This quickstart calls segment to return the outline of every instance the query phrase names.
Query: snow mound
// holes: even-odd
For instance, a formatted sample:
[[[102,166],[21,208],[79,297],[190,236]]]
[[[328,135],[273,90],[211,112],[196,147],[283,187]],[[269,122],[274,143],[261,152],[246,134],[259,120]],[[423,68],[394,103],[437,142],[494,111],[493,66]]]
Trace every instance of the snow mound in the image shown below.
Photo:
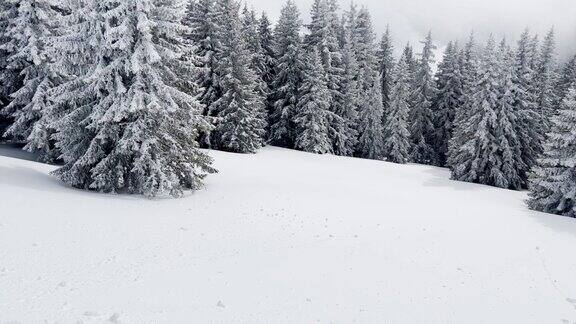
[[[576,220],[532,212],[523,205],[526,194],[448,180],[447,170],[417,165],[402,166],[376,161],[315,155],[268,147],[256,155],[238,155],[210,151],[220,172],[207,178],[206,188],[181,199],[148,200],[141,197],[104,195],[67,188],[48,174],[54,167],[11,157],[0,157],[0,323],[315,323],[576,323]]]

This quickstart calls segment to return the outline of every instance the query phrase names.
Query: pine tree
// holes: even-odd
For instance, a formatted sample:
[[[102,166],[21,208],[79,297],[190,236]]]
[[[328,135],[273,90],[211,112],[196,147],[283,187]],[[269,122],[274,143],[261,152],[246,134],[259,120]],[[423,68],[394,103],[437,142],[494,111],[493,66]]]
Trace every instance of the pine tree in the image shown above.
[[[545,135],[545,117],[538,108],[537,95],[536,91],[538,75],[534,69],[534,64],[537,54],[533,39],[531,39],[529,31],[525,29],[518,42],[514,64],[515,70],[514,90],[515,109],[518,115],[518,123],[517,132],[519,143],[521,150],[520,155],[523,162],[523,167],[520,171],[520,176],[523,180],[523,186],[527,186],[528,174],[537,163],[537,160],[543,151],[543,142]]]
[[[393,50],[394,49],[390,32],[389,27],[387,26],[379,45],[379,51],[377,52],[379,67],[379,72],[381,76],[382,82],[382,97],[384,109],[385,112],[389,109],[390,94],[392,83],[392,77],[394,65]],[[384,115],[385,118],[386,113]]]
[[[63,81],[63,76],[54,69],[50,57],[57,55],[57,51],[51,47],[51,40],[56,34],[60,20],[60,13],[55,10],[56,4],[49,0],[27,0],[18,2],[18,13],[10,27],[6,32],[7,37],[12,39],[12,43],[15,47],[15,52],[8,57],[9,67],[14,66],[14,70],[20,70],[20,74],[23,78],[20,87],[10,94],[11,101],[4,109],[4,114],[10,114],[14,119],[13,123],[7,129],[5,135],[16,141],[27,143],[24,149],[37,153],[39,160],[49,162],[54,161],[59,154],[55,148],[50,136],[53,132],[42,118],[50,104],[50,90]]]
[[[517,77],[514,65],[515,61],[515,54],[503,40],[500,46],[498,54],[498,65],[499,81],[498,104],[495,109],[496,117],[496,122],[495,137],[498,147],[492,159],[496,161],[495,165],[497,169],[493,170],[494,185],[498,187],[518,190],[525,186],[525,181],[522,177],[522,172],[525,168],[522,158],[522,151],[518,134],[518,111],[515,106],[516,100],[516,81]]]
[[[338,155],[352,155],[348,144],[352,141],[350,137],[351,135],[350,123],[347,119],[349,112],[347,111],[348,107],[343,106],[343,97],[342,88],[344,69],[343,60],[338,37],[339,28],[341,24],[337,13],[338,7],[335,0],[315,0],[311,13],[311,23],[307,26],[310,32],[305,38],[305,47],[309,50],[316,48],[320,53],[328,87],[330,92],[330,111],[339,117],[331,120],[332,124],[330,128],[331,132],[330,137],[334,147],[334,153]]]
[[[331,39],[332,37],[330,28],[328,3],[327,0],[314,0],[310,14],[311,18],[311,23],[306,26],[310,32],[304,37],[304,46],[307,51],[313,51],[315,47],[316,47],[321,57],[322,63],[325,68],[329,66],[331,58],[331,52],[333,49],[335,39]]]
[[[337,117],[330,110],[330,92],[327,85],[326,78],[323,68],[320,55],[315,47],[306,57],[306,63],[303,75],[303,82],[300,91],[299,100],[297,106],[297,112],[294,118],[296,132],[295,147],[304,151],[319,154],[333,153],[330,135],[330,129],[331,119]]]
[[[530,187],[531,191],[528,203],[529,207],[535,210],[571,217],[576,217],[575,203],[576,199],[576,136],[576,84],[570,88],[557,113],[552,119],[552,126],[545,149],[545,154],[540,160],[540,165],[534,170]]]
[[[432,145],[434,134],[433,113],[431,109],[433,99],[436,95],[436,92],[432,70],[432,65],[434,62],[434,55],[433,50],[437,47],[433,46],[431,33],[429,32],[424,42],[423,50],[417,63],[414,78],[414,86],[411,98],[410,120],[411,120],[410,128],[411,138],[411,160],[417,163],[430,164],[435,162],[436,157]]]
[[[576,55],[574,55],[565,63],[561,71],[561,74],[558,81],[557,87],[557,92],[556,96],[559,100],[563,100],[563,99],[567,94],[570,87],[576,80]]]
[[[540,50],[540,54],[537,58],[537,72],[538,76],[537,87],[537,100],[540,110],[547,120],[554,114],[554,111],[559,101],[556,95],[555,87],[558,79],[556,61],[556,55],[555,32],[552,28],[545,37]]]
[[[65,165],[54,172],[60,179],[71,186],[103,192],[125,192],[149,196],[180,195],[187,189],[198,189],[206,173],[215,171],[210,167],[211,159],[197,149],[198,130],[210,127],[200,115],[201,106],[194,96],[182,91],[184,76],[179,74],[189,61],[183,59],[185,27],[181,24],[183,5],[177,1],[126,0],[121,2],[114,0],[104,0],[96,2],[88,2],[85,7],[76,9],[84,14],[71,29],[72,33],[67,38],[65,49],[70,51],[75,55],[61,57],[65,61],[89,64],[81,67],[62,62],[68,69],[84,73],[60,86],[55,103],[70,106],[57,125],[58,131],[56,135]]]
[[[369,11],[365,8],[361,8],[358,13],[356,18],[350,22],[352,30],[353,48],[354,49],[359,71],[358,76],[359,85],[362,92],[367,93],[371,90],[373,80],[377,75],[378,63],[376,51],[375,37]]]
[[[8,35],[7,31],[13,28],[18,14],[18,3],[11,0],[0,0],[0,137],[4,132],[5,128],[13,122],[11,116],[1,113],[4,107],[10,103],[10,94],[14,93],[21,85],[22,81],[22,77],[20,74],[20,68],[13,64],[9,66],[9,57],[13,56],[17,49],[16,45],[13,39]]]
[[[436,77],[436,87],[437,91],[432,108],[434,116],[434,124],[435,128],[434,139],[434,150],[436,153],[438,165],[445,166],[447,162],[449,143],[453,135],[456,111],[463,103],[462,93],[463,91],[463,78],[459,50],[457,44],[453,42],[449,42],[445,50],[442,61],[439,65]]]
[[[345,11],[342,18],[341,25],[339,40],[342,47],[345,40],[345,33],[347,30],[350,34],[350,39],[351,47],[356,53],[356,49],[358,41],[358,36],[356,32],[356,26],[358,18],[358,10],[355,4],[351,2],[349,9]]]
[[[521,183],[518,173],[519,167],[519,146],[517,142],[515,121],[516,122],[512,90],[513,70],[513,61],[508,54],[504,55],[505,50],[496,51],[493,40],[491,37],[482,55],[482,59],[478,67],[478,79],[471,97],[468,121],[464,121],[462,133],[458,136],[463,136],[464,142],[458,149],[452,167],[452,176],[456,180],[485,184],[510,189],[518,189]]]
[[[453,127],[453,133],[448,144],[448,154],[446,164],[452,168],[462,163],[472,157],[465,154],[461,149],[466,143],[472,140],[472,134],[467,127],[472,113],[473,95],[475,93],[477,81],[479,78],[478,72],[479,64],[479,55],[473,32],[471,33],[467,42],[459,54],[459,64],[462,77],[462,89],[461,104],[456,108],[455,113]]]
[[[263,49],[259,31],[260,25],[254,10],[249,11],[245,6],[242,15],[241,36],[245,43],[247,51],[251,57],[251,63],[249,67],[255,74],[255,86],[254,90],[259,99],[255,108],[260,114],[259,118],[266,123],[268,118],[267,103],[267,99],[270,92],[268,84],[264,79],[267,73],[269,73],[267,64],[270,62],[268,62]]]
[[[410,135],[408,127],[409,109],[409,104],[411,85],[408,57],[409,54],[405,52],[394,67],[392,85],[390,96],[390,104],[386,116],[384,127],[384,156],[387,161],[404,164],[410,160],[409,149],[410,151]]]
[[[407,56],[406,57],[406,61],[408,65],[408,69],[409,73],[411,79],[414,80],[416,76],[417,65],[417,61],[415,57],[413,48],[411,44],[407,43],[403,50],[403,55]]]
[[[188,37],[190,41],[194,46],[194,50],[191,56],[195,58],[195,64],[198,69],[196,76],[197,80],[193,80],[202,88],[199,98],[204,107],[202,113],[205,116],[215,116],[209,109],[213,104],[221,95],[220,83],[221,81],[216,71],[218,59],[217,54],[220,49],[219,28],[215,0],[190,0],[183,22],[189,29],[189,33]],[[206,147],[211,147],[211,141],[210,134],[202,132],[200,140],[201,144]]]
[[[349,23],[352,33],[352,42],[358,67],[357,81],[359,104],[357,129],[359,137],[357,147],[356,154],[360,157],[372,159],[378,159],[382,158],[382,123],[383,111],[381,85],[373,82],[380,82],[381,78],[378,74],[378,65],[376,51],[375,37],[369,12],[366,8],[360,9],[356,16],[354,7],[352,7],[349,14]],[[378,91],[373,87],[379,87]],[[378,122],[376,118],[380,118]]]
[[[357,128],[358,118],[358,112],[360,109],[360,102],[358,82],[357,80],[358,66],[352,44],[351,31],[347,28],[344,32],[342,48],[342,55],[344,67],[344,72],[340,89],[342,98],[341,105],[341,111],[337,111],[336,114],[343,119],[346,128],[341,132],[348,136],[339,138],[345,141],[335,143],[335,152],[340,155],[349,156],[354,154],[358,138]]]
[[[379,160],[383,158],[383,124],[382,126],[383,107],[381,97],[381,83],[380,76],[375,75],[371,82],[371,86],[365,98],[361,102],[359,117],[360,123],[360,128],[361,132],[358,140],[359,156],[363,158]]]
[[[263,64],[261,74],[261,78],[265,83],[268,90],[266,103],[268,114],[272,111],[271,95],[274,76],[274,68],[277,64],[276,59],[276,55],[274,52],[274,40],[269,19],[265,13],[263,12],[259,21],[259,26],[258,30],[261,46],[263,60]]]
[[[301,54],[302,43],[300,35],[301,22],[298,9],[292,0],[288,0],[282,9],[280,18],[276,27],[274,36],[275,50],[277,61],[272,89],[273,110],[270,116],[270,136],[269,140],[272,144],[290,148],[294,147],[295,135],[293,120],[296,108],[302,77],[303,64]]]
[[[252,56],[240,29],[239,4],[232,0],[219,0],[217,4],[219,14],[219,26],[220,50],[217,54],[218,61],[215,72],[220,78],[221,96],[210,107],[210,111],[219,118],[213,136],[213,144],[217,149],[240,153],[254,153],[265,144],[264,138],[266,125],[264,99],[256,90],[259,85],[257,76],[251,68]]]

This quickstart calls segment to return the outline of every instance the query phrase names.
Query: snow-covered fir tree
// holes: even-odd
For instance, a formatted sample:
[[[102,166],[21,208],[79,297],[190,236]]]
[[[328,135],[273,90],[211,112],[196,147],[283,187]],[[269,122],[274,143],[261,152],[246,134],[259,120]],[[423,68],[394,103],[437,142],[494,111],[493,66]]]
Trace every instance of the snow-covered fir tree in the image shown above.
[[[528,205],[535,210],[572,217],[576,217],[576,149],[576,83],[568,91],[559,109],[556,116],[552,117],[552,125],[545,148],[545,154],[540,160],[539,166],[535,168],[530,185],[530,197]]]
[[[261,59],[260,55],[262,54],[261,42],[259,30],[260,27],[258,18],[254,9],[249,9],[245,4],[239,19],[241,20],[240,27],[241,31],[248,50],[252,55],[253,61],[257,61]],[[255,68],[261,68],[258,64]]]
[[[258,101],[259,107],[255,107],[261,114],[260,118],[267,123],[268,114],[267,107],[267,99],[270,92],[268,83],[264,81],[264,77],[269,73],[267,64],[269,63],[262,47],[262,42],[259,31],[260,26],[255,10],[249,10],[245,6],[242,15],[241,29],[242,37],[245,42],[247,50],[251,57],[250,69],[255,73],[255,92],[262,99]]]
[[[490,38],[482,54],[482,58],[478,67],[478,78],[471,97],[470,110],[467,121],[463,121],[462,132],[457,135],[463,137],[462,145],[458,149],[452,165],[452,177],[457,180],[484,184],[511,189],[518,189],[522,183],[519,174],[519,146],[516,135],[516,119],[512,89],[513,73],[514,73],[512,56],[502,50],[496,50],[493,38]]]
[[[406,61],[408,65],[408,69],[410,76],[411,80],[416,80],[415,79],[415,78],[417,67],[417,60],[414,54],[414,50],[411,44],[407,43],[404,48],[403,50],[403,54],[401,54],[406,56]],[[414,87],[414,83],[415,82],[411,81],[412,85],[412,87]]]
[[[437,90],[432,107],[434,119],[434,126],[435,130],[433,140],[433,144],[436,155],[436,162],[441,166],[445,166],[447,161],[449,143],[453,134],[456,111],[462,106],[463,78],[461,70],[461,60],[459,50],[457,44],[453,42],[449,42],[445,50],[442,61],[438,66],[438,70],[436,76],[436,88]]]
[[[257,74],[251,69],[252,57],[246,41],[242,34],[239,12],[239,3],[233,0],[218,0],[217,7],[219,22],[219,29],[220,49],[217,54],[217,64],[215,72],[220,78],[221,95],[209,108],[211,113],[218,118],[217,124],[212,136],[212,143],[217,149],[240,153],[254,153],[265,144],[265,126],[266,128],[264,97],[256,90],[259,86]]]
[[[2,87],[1,107],[0,114],[10,122],[10,126],[14,121],[14,115],[20,110],[21,105],[11,104],[13,94],[23,87],[25,75],[23,71],[34,63],[29,61],[26,56],[19,53],[26,48],[30,42],[27,36],[29,32],[26,27],[30,28],[33,23],[29,18],[30,12],[34,13],[35,11],[30,1],[13,0],[3,0],[0,4],[2,10],[0,13],[0,23],[2,28],[0,31],[0,65],[0,84]],[[20,141],[25,141],[25,137],[19,136],[14,139]],[[36,39],[35,35],[31,35],[32,42]],[[14,138],[15,136],[11,134],[8,136]]]
[[[377,48],[375,41],[375,36],[369,11],[365,8],[361,8],[356,15],[354,6],[351,7],[349,15],[349,23],[352,33],[352,42],[358,64],[358,80],[361,91],[365,93],[371,90],[373,78],[378,74],[377,69],[378,69]]]
[[[274,52],[274,40],[270,21],[266,13],[262,13],[261,17],[260,17],[258,30],[262,52],[263,64],[261,71],[261,78],[266,84],[268,92],[266,103],[268,113],[270,113],[272,109],[271,95],[272,89],[272,84],[274,77],[274,69],[276,65],[276,56]]]
[[[296,111],[296,105],[298,101],[299,89],[301,84],[303,67],[302,56],[302,41],[300,36],[301,22],[298,9],[293,0],[288,0],[282,9],[280,18],[275,29],[274,36],[275,52],[277,60],[277,64],[274,77],[272,84],[272,93],[273,107],[270,116],[270,129],[269,140],[272,144],[289,148],[294,146],[295,133],[294,129],[293,118]]]
[[[8,33],[15,21],[18,11],[18,4],[11,0],[0,0],[0,139],[5,129],[12,121],[11,116],[1,113],[4,107],[10,103],[10,95],[16,91],[21,86],[22,78],[19,68],[13,64],[9,66],[9,57],[13,56],[17,48],[14,40]]]
[[[525,170],[520,142],[518,134],[519,124],[518,111],[515,106],[516,102],[516,70],[514,66],[515,60],[515,54],[503,39],[498,52],[498,66],[499,80],[498,104],[495,110],[497,122],[494,135],[498,147],[492,158],[497,169],[493,171],[494,185],[498,187],[519,190],[525,185],[525,181],[522,177],[522,171]]]
[[[330,111],[330,103],[331,97],[319,52],[315,47],[305,57],[305,67],[303,75],[303,80],[300,90],[296,113],[294,119],[296,133],[295,144],[295,148],[308,152],[319,154],[333,153],[332,143],[330,137],[330,129],[333,118],[339,118]]]
[[[55,2],[51,0],[23,0],[18,2],[18,13],[6,31],[6,37],[12,40],[12,45],[15,46],[13,55],[7,58],[10,69],[18,70],[23,78],[20,86],[10,96],[10,103],[4,108],[3,112],[12,116],[14,120],[6,131],[5,135],[13,140],[26,143],[25,149],[36,153],[40,161],[54,161],[59,154],[51,138],[53,131],[46,122],[47,118],[42,118],[50,104],[50,90],[64,80],[63,76],[53,67],[51,58],[55,57],[58,52],[51,45],[61,22],[60,15]]]
[[[357,82],[359,93],[359,104],[357,128],[359,138],[357,145],[356,155],[360,157],[375,159],[381,159],[382,141],[382,132],[381,134],[383,110],[381,90],[380,84],[377,85],[373,82],[380,82],[380,78],[378,72],[378,63],[376,53],[375,37],[372,25],[370,14],[366,8],[360,9],[356,15],[355,11],[355,7],[352,6],[348,15],[349,25],[351,29],[353,49],[355,50],[355,54],[358,67]],[[378,105],[374,100],[374,94],[379,93],[376,99],[380,101]],[[376,91],[375,86],[379,87],[380,90]],[[376,118],[381,118],[378,123]]]
[[[410,119],[411,147],[411,160],[416,163],[431,164],[437,159],[432,145],[434,137],[433,113],[431,108],[436,92],[432,68],[434,61],[434,49],[437,48],[433,45],[431,33],[429,32],[423,44],[423,49],[416,66],[413,82],[414,84],[411,99]]]
[[[65,30],[56,36],[51,37],[51,47],[55,54],[51,63],[51,69],[60,73],[65,76],[63,82],[52,89],[50,95],[50,104],[46,106],[41,118],[37,123],[45,127],[48,136],[57,143],[54,152],[60,152],[62,156],[57,157],[65,161],[80,158],[89,142],[88,138],[92,135],[87,131],[85,118],[91,108],[93,98],[88,98],[88,93],[95,95],[89,91],[84,93],[88,86],[83,77],[95,71],[99,66],[96,53],[101,48],[97,45],[102,41],[102,33],[95,32],[102,23],[93,11],[95,4],[88,0],[79,0],[68,2],[68,13],[62,16],[60,25]],[[71,140],[69,149],[75,146],[73,150],[60,150],[64,142]],[[73,122],[66,118],[75,108],[75,118]],[[85,138],[85,142],[79,138]]]
[[[410,158],[409,152],[410,148],[409,117],[409,106],[411,90],[411,84],[408,53],[405,52],[395,66],[393,71],[392,80],[392,86],[390,94],[390,103],[386,114],[383,132],[384,136],[383,155],[386,160],[391,162],[403,164],[409,162]]]
[[[379,67],[379,72],[381,76],[382,84],[382,97],[384,109],[384,119],[389,106],[391,86],[392,86],[392,79],[394,63],[393,52],[394,48],[390,31],[389,26],[387,26],[385,31],[382,36],[377,54]]]
[[[197,61],[195,65],[199,68],[196,81],[202,88],[199,99],[204,106],[203,115],[209,116],[209,107],[221,96],[220,81],[219,77],[216,71],[217,59],[216,54],[220,49],[218,18],[218,14],[216,10],[215,0],[190,0],[186,15],[183,21],[185,25],[189,28],[188,37],[194,46],[194,51],[193,55]],[[202,141],[204,145],[210,146],[210,141],[209,134],[202,134],[203,138]]]
[[[126,192],[149,196],[180,195],[186,190],[198,188],[207,172],[213,172],[210,158],[197,149],[198,144],[196,140],[199,130],[211,127],[201,116],[202,107],[193,94],[181,91],[184,76],[179,74],[188,60],[183,60],[185,27],[180,23],[185,6],[178,1],[125,0],[88,1],[75,11],[84,14],[71,29],[65,48],[74,54],[61,59],[89,64],[79,68],[72,64],[69,69],[85,73],[59,87],[56,103],[70,106],[56,126],[59,131],[56,136],[65,164],[54,172],[62,181],[74,187],[104,192]]]
[[[357,146],[360,157],[368,159],[383,159],[383,127],[382,123],[383,113],[383,108],[380,76],[375,73],[368,77],[372,79],[370,87],[364,98],[360,101],[359,124],[360,133]]]
[[[461,103],[455,110],[452,134],[448,144],[448,152],[446,164],[452,168],[461,163],[468,157],[459,150],[470,140],[469,136],[471,135],[467,128],[470,117],[472,111],[473,95],[475,91],[478,77],[479,57],[479,51],[476,44],[475,38],[473,33],[471,33],[467,42],[459,54],[459,63],[461,75],[462,90]]]
[[[328,2],[327,0],[314,0],[310,13],[311,21],[306,27],[307,27],[309,31],[304,38],[304,47],[308,50],[313,51],[315,46],[317,49],[321,57],[322,63],[325,69],[329,67],[332,59],[331,56],[338,52],[338,44],[336,35],[332,29],[330,18],[331,13]]]
[[[359,104],[361,103],[357,77],[358,71],[358,66],[355,54],[352,45],[352,37],[349,28],[342,31],[344,33],[342,43],[342,56],[344,67],[344,72],[340,89],[342,98],[341,105],[342,110],[336,114],[345,121],[347,130],[344,132],[347,134],[346,141],[341,143],[336,142],[335,149],[336,153],[341,155],[350,156],[354,154],[356,148],[358,136],[357,130],[358,112],[360,109]]]
[[[533,54],[531,56],[530,65],[532,69],[532,70],[537,72],[539,69],[541,56],[540,55],[540,37],[538,34],[534,34],[530,40],[529,44],[528,42],[529,52]]]
[[[514,105],[517,113],[517,133],[520,149],[521,158],[523,162],[521,167],[520,174],[523,182],[526,187],[529,173],[536,164],[539,157],[542,153],[543,149],[543,142],[545,135],[545,117],[541,112],[538,106],[536,89],[538,76],[533,68],[538,54],[528,30],[525,30],[518,41],[514,65],[515,69],[515,75],[513,92],[515,101]]]
[[[559,100],[563,100],[563,99],[567,94],[569,89],[574,82],[576,82],[576,55],[574,55],[565,63],[561,70],[557,86],[557,92],[556,96]]]
[[[554,115],[554,111],[559,102],[555,87],[558,81],[556,58],[556,47],[555,32],[552,28],[545,37],[542,43],[539,55],[537,58],[537,87],[536,91],[537,95],[537,100],[540,110],[547,120]]]
[[[338,155],[352,155],[348,144],[353,142],[350,125],[350,121],[346,119],[350,113],[347,110],[351,108],[343,105],[343,101],[342,86],[344,70],[343,60],[338,35],[341,24],[337,13],[338,7],[335,0],[315,0],[311,12],[311,23],[307,26],[310,32],[305,36],[304,45],[309,50],[316,48],[321,56],[323,66],[327,84],[330,92],[330,111],[340,117],[331,120],[332,124],[330,128],[331,132],[330,137],[334,147],[334,153]]]

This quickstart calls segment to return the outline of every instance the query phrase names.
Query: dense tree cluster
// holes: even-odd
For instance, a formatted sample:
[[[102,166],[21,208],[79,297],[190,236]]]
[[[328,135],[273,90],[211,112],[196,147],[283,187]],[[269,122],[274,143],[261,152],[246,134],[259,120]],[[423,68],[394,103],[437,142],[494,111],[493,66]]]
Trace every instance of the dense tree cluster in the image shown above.
[[[254,153],[267,143],[319,154],[333,154],[402,163],[410,162],[450,167],[454,179],[512,189],[532,188],[531,208],[574,216],[572,204],[575,181],[571,176],[573,117],[576,74],[576,56],[561,67],[557,62],[553,29],[542,40],[525,30],[515,47],[492,38],[480,45],[472,34],[466,43],[449,42],[439,63],[434,62],[436,47],[430,32],[416,51],[409,43],[396,61],[390,28],[384,30],[378,43],[369,10],[352,5],[341,12],[335,0],[313,0],[309,24],[303,25],[296,3],[287,0],[274,27],[266,15],[242,6],[237,0],[74,0],[0,0],[0,104],[4,137],[22,143],[43,161],[63,163],[54,174],[71,186],[105,192],[129,192],[151,196],[180,195],[185,190],[198,188],[205,175],[215,171],[200,146],[239,153]]]

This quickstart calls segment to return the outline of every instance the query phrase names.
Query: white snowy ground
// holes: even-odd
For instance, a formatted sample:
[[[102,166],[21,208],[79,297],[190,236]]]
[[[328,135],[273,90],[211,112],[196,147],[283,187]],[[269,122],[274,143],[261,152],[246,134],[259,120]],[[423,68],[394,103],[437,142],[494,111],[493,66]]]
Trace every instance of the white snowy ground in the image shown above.
[[[221,173],[208,178],[206,188],[183,199],[153,201],[138,197],[104,195],[69,189],[47,174],[55,167],[24,160],[26,156],[4,147],[0,153],[20,158],[0,157],[0,323],[441,323],[536,323],[576,323],[576,220],[527,211],[523,203],[526,194],[450,181],[447,170],[417,165],[400,166],[381,162],[309,154],[268,147],[255,156],[211,152]]]

